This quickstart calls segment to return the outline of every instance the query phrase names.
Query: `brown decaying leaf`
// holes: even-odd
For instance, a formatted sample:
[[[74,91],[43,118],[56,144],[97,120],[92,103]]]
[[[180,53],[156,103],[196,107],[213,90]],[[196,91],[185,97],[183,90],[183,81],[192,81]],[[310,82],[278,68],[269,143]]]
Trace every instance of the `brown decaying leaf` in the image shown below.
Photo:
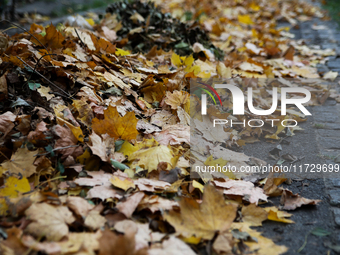
[[[40,203],[42,204],[35,203],[28,208],[25,213],[28,219],[32,221],[27,227],[26,231],[38,237],[41,236],[45,236],[47,240],[52,241],[59,241],[65,236],[69,234],[69,229],[67,224],[71,224],[75,219],[72,214],[67,207],[63,206],[53,206],[46,203]]]
[[[27,247],[24,246],[21,240],[21,235],[22,237],[23,231],[17,227],[13,227],[7,230],[7,235],[8,235],[7,239],[0,242],[0,252],[5,255],[20,255],[24,254],[28,251]]]
[[[111,137],[106,134],[102,134],[102,137],[93,132],[89,137],[90,137],[92,143],[93,144],[89,146],[91,149],[93,154],[99,156],[104,162],[109,161],[110,161],[111,158],[114,159],[113,155],[115,150],[115,142],[114,138]]]
[[[267,220],[268,214],[263,208],[259,207],[258,207],[254,204],[249,204],[251,205],[242,207],[241,214],[242,212],[242,218],[243,222],[247,222],[248,223],[252,226],[262,226],[262,222],[266,220]]]
[[[78,146],[76,146],[78,141],[72,132],[69,127],[65,126],[55,125],[57,126],[54,126],[53,130],[55,134],[59,139],[56,140],[54,148],[56,149],[60,148],[64,148],[58,150],[58,153],[62,154],[62,158],[66,158],[69,156],[73,156],[71,157],[76,158],[79,156],[83,153],[83,151],[82,147]]]
[[[171,211],[163,216],[175,229],[177,233],[187,237],[194,235],[197,237],[201,237],[208,240],[212,239],[216,231],[222,232],[228,230],[235,218],[237,207],[231,204],[227,205],[225,204],[223,195],[212,185],[206,185],[203,196],[203,200],[201,204],[198,204],[194,199],[184,198],[179,202],[181,212]]]
[[[84,222],[84,225],[92,229],[92,230],[96,230],[100,228],[104,227],[105,223],[106,223],[106,219],[101,214],[100,216],[100,212],[94,209],[87,214],[87,215]]]
[[[223,193],[227,195],[236,195],[243,196],[246,201],[247,199],[250,203],[254,203],[257,205],[259,201],[260,200],[267,201],[267,197],[264,193],[262,189],[258,187],[255,187],[253,183],[247,181],[243,181],[239,180],[240,181],[232,180],[227,180],[224,182],[214,181],[214,184],[218,187],[224,188]]]
[[[119,255],[125,255],[129,254],[134,255],[147,255],[147,253],[146,249],[142,249],[136,250],[135,247],[135,239],[134,234],[135,236],[136,232],[128,232],[123,235],[118,235],[107,229],[103,232],[102,236],[99,240],[99,255],[108,255],[112,254]]]
[[[144,193],[143,192],[140,192],[136,193],[127,198],[126,201],[120,203],[116,205],[116,206],[120,212],[124,214],[127,218],[130,218],[140,202],[143,198],[144,197]]]
[[[32,165],[36,158],[35,155],[38,154],[38,150],[34,151],[29,151],[28,149],[24,148],[19,148],[12,156],[10,160],[3,163],[2,162],[2,167],[7,170],[12,174],[20,174],[25,177],[29,177],[36,172],[36,166]]]
[[[317,205],[322,200],[314,199],[309,199],[302,197],[298,194],[293,194],[292,191],[285,189],[282,194],[280,202],[283,206],[283,209],[286,210],[294,210],[297,208],[302,206],[303,205]]]
[[[9,112],[3,113],[5,114],[0,115],[0,133],[1,131],[4,135],[4,136],[8,134],[14,127],[15,126],[13,122],[15,121],[16,117],[13,113],[8,111]]]
[[[83,198],[79,197],[73,197],[73,196],[67,198],[67,206],[77,215],[83,218],[85,218],[88,214],[94,207],[94,205],[91,205],[88,201]]]
[[[128,112],[125,116],[121,117],[115,107],[109,106],[104,112],[104,120],[102,120],[95,118],[92,121],[92,129],[98,134],[103,134],[107,133],[112,137],[116,139],[131,140],[135,139],[138,134],[138,132],[136,129],[137,124],[137,120],[133,112]]]

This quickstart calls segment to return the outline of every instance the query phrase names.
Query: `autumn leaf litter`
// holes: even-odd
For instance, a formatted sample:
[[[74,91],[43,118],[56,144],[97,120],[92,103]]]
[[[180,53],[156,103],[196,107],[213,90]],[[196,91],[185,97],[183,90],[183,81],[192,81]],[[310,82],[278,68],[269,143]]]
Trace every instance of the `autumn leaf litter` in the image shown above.
[[[241,147],[263,138],[272,142],[299,129],[278,127],[272,129],[235,127],[207,133],[209,120],[199,115],[190,122],[190,93],[190,78],[222,78],[243,77],[255,90],[257,107],[266,107],[271,100],[266,87],[260,87],[255,78],[278,78],[282,86],[292,86],[283,78],[294,78],[313,93],[310,105],[320,105],[330,96],[336,100],[340,98],[334,91],[328,91],[315,67],[328,56],[335,55],[335,51],[309,48],[300,41],[294,41],[288,29],[275,27],[277,18],[287,21],[293,26],[298,22],[316,17],[323,18],[323,13],[307,4],[282,1],[243,1],[237,5],[234,1],[181,1],[171,2],[157,0],[156,6],[138,2],[133,3],[119,2],[110,7],[102,19],[93,15],[86,20],[88,28],[59,25],[43,27],[33,23],[29,31],[9,37],[1,33],[0,84],[1,177],[0,202],[1,226],[6,227],[7,239],[1,241],[0,246],[4,254],[19,254],[39,252],[46,254],[113,254],[196,254],[210,241],[215,254],[239,252],[262,254],[282,254],[289,249],[262,236],[254,227],[261,226],[263,221],[268,220],[289,224],[294,223],[292,215],[282,210],[293,210],[304,205],[316,205],[321,201],[304,198],[280,186],[286,179],[283,175],[271,176],[259,182],[242,180],[245,176],[239,173],[202,174],[198,179],[190,179],[190,166],[245,165],[266,163],[239,152]],[[299,122],[305,121],[306,117],[290,108],[287,115]],[[281,208],[264,204],[273,196],[281,196]],[[334,80],[338,73],[331,72],[323,75],[323,79]],[[315,78],[321,82],[307,83],[306,78]],[[190,128],[196,131],[190,140]],[[232,106],[227,103],[223,107],[230,110]],[[224,117],[236,118],[227,112]],[[272,116],[281,119],[276,111]]]

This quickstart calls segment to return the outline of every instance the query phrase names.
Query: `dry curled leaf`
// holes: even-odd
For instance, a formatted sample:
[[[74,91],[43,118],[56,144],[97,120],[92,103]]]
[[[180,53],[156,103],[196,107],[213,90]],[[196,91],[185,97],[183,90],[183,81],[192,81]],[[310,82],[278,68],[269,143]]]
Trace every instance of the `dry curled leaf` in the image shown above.
[[[294,194],[290,191],[288,190],[284,190],[282,194],[280,203],[283,205],[283,209],[288,210],[294,210],[297,208],[302,206],[303,205],[317,205],[322,200],[314,199],[309,199],[302,197],[298,194]]]
[[[58,241],[64,237],[68,235],[69,231],[68,224],[71,224],[75,219],[71,212],[67,207],[63,206],[55,206],[44,203],[39,204],[35,203],[28,208],[25,213],[28,219],[32,221],[27,227],[26,230],[30,233],[36,236],[45,236],[47,240],[52,241]]]
[[[236,216],[237,207],[231,204],[227,205],[225,204],[223,195],[212,185],[206,185],[204,191],[202,204],[198,204],[195,200],[187,198],[183,198],[179,203],[181,210],[180,212],[172,211],[164,215],[164,218],[175,228],[177,233],[187,237],[193,235],[197,237],[201,237],[208,240],[212,239],[216,231],[220,231],[222,232],[229,229]]]

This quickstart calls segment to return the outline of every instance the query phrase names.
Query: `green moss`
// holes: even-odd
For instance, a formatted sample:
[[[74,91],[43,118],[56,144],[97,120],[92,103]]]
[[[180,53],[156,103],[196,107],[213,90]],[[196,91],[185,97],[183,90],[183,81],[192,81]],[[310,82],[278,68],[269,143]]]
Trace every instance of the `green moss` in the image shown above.
[[[86,1],[86,3],[82,4],[75,3],[71,2],[69,4],[65,5],[61,8],[52,12],[51,15],[53,17],[59,17],[63,16],[80,12],[86,11],[97,8],[105,8],[110,4],[115,2],[118,0],[95,0],[93,1]]]
[[[323,4],[323,8],[328,11],[329,15],[332,19],[336,21],[340,24],[340,1],[338,0],[325,0]]]

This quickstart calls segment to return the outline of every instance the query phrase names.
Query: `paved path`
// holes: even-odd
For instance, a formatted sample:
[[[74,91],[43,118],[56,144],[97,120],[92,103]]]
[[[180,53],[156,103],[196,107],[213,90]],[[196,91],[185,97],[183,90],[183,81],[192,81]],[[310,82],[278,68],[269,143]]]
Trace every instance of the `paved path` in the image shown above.
[[[328,99],[323,106],[311,107],[313,117],[310,124],[314,129],[316,142],[318,153],[316,156],[323,160],[326,164],[340,164],[340,104],[333,100]],[[328,57],[328,61],[324,64],[318,64],[317,68],[320,73],[325,73],[329,71],[335,71],[340,73],[340,27],[335,21],[324,21],[316,18],[311,21],[300,23],[298,28],[290,31],[295,34],[296,39],[303,39],[308,46],[314,45],[324,49],[330,48],[336,50],[337,55]],[[324,221],[331,221],[335,226],[333,235],[330,239],[335,243],[340,244],[340,172],[338,177],[324,178],[325,190],[330,207],[332,218]],[[340,90],[340,78],[338,77],[335,81],[329,84],[331,89],[335,89],[339,94]],[[323,25],[327,29],[317,30],[313,30],[311,25]]]
[[[333,250],[324,246],[325,241],[340,245],[340,172],[338,177],[333,175],[331,178],[311,179],[305,175],[299,180],[298,175],[293,181],[291,185],[285,186],[294,192],[298,193],[305,197],[313,199],[321,199],[322,203],[315,208],[311,207],[303,207],[292,212],[293,216],[292,218],[296,223],[291,225],[277,226],[277,224],[265,223],[262,230],[265,236],[278,239],[274,241],[279,244],[283,244],[291,248],[286,254],[316,254],[338,254]],[[289,144],[282,145],[283,153],[290,153],[298,157],[305,157],[298,164],[339,164],[340,160],[340,104],[334,100],[328,99],[323,106],[309,107],[312,115],[307,122],[298,125],[305,130],[289,138]],[[329,71],[335,71],[340,73],[340,26],[336,23],[332,21],[323,21],[316,18],[310,21],[300,23],[298,27],[290,30],[295,36],[296,40],[303,39],[309,47],[314,46],[323,49],[331,48],[336,50],[337,55],[329,57],[326,63],[317,65],[318,70],[321,75]],[[265,160],[271,164],[275,164],[276,160],[271,160],[268,156],[269,151],[276,147],[277,144],[271,144],[267,142],[263,142],[254,144],[247,145],[244,150],[247,155],[251,155]],[[315,227],[321,227],[331,232],[330,236],[322,238],[309,235],[307,244],[301,253],[296,253],[303,243],[306,234]],[[326,82],[330,89],[334,89],[340,92],[340,76],[333,82]],[[312,25],[324,25],[326,29],[318,30],[313,30]],[[290,23],[280,23],[279,26],[290,26]],[[274,199],[273,201],[277,206],[280,202]]]
[[[340,160],[340,104],[333,100],[327,100],[323,106],[313,107],[312,112],[314,124],[314,127],[317,127],[316,134],[317,143],[320,157],[323,157],[328,164],[339,164]],[[317,45],[321,47],[321,49],[331,48],[336,50],[337,54],[336,56],[327,57],[330,59],[324,64],[319,64],[318,67],[319,72],[335,71],[340,73],[340,28],[338,24],[332,21],[322,21],[318,19],[311,20],[312,21],[301,23],[300,28],[293,31],[297,36],[301,35],[301,39],[304,39],[307,45]],[[340,177],[338,178],[324,178],[327,193],[329,196],[329,201],[333,215],[333,220],[337,227],[340,227]],[[338,93],[340,92],[339,79],[338,77],[331,86],[331,88],[336,89]],[[328,29],[314,30],[311,28],[313,24],[320,25],[324,25]],[[337,232],[338,234],[336,242],[340,243],[340,232],[338,228]]]

